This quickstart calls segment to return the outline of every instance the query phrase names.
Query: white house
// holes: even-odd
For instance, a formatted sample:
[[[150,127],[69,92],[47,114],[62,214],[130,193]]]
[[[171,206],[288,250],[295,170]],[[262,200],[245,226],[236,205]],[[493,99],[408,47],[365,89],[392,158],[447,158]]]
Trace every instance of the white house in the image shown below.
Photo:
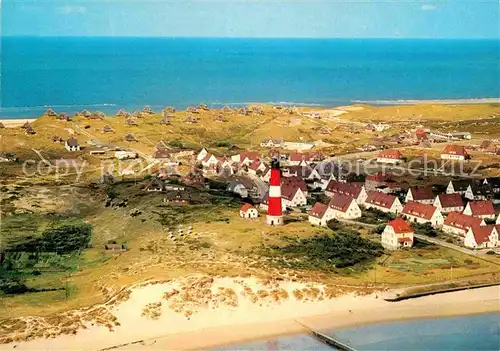
[[[475,249],[493,248],[498,246],[498,225],[487,225],[483,226],[476,226],[469,228],[469,229],[464,239],[464,246]]]
[[[281,192],[282,200],[282,208],[294,208],[306,205],[307,201],[306,197],[302,191],[299,187],[282,186]]]
[[[355,199],[349,196],[340,194],[333,194],[329,203],[329,208],[333,210],[333,217],[343,219],[353,219],[360,218],[362,214],[360,209]]]
[[[202,166],[205,168],[215,168],[219,162],[216,156],[210,153],[208,153],[201,161]]]
[[[486,224],[482,218],[466,215],[462,213],[456,212],[450,212],[446,217],[443,224],[442,230],[446,233],[459,236],[464,237],[469,229],[474,226],[483,226]]]
[[[369,191],[366,199],[364,203],[364,206],[369,209],[370,208],[374,208],[387,213],[393,213],[397,214],[402,212],[403,206],[399,200],[396,196],[376,191]]]
[[[435,200],[433,205],[439,209],[442,213],[457,212],[462,212],[464,209],[464,205],[460,194],[456,193],[450,194],[440,194],[436,196]]]
[[[202,148],[202,150],[198,153],[197,157],[197,161],[199,162],[203,160],[207,155],[208,154],[208,150],[206,148]]]
[[[128,159],[137,158],[138,154],[136,152],[124,151],[115,151],[114,156],[116,158],[121,160],[126,159]]]
[[[467,153],[464,147],[465,146],[457,145],[446,145],[442,152],[441,153],[441,159],[454,160],[462,161],[466,159]]]
[[[256,175],[258,171],[263,172],[266,170],[266,166],[264,163],[257,159],[258,160],[254,160],[248,167],[248,173],[251,174]]]
[[[320,226],[326,226],[328,221],[334,218],[334,211],[326,204],[321,203],[317,202],[308,213],[308,218],[309,222],[313,225]]]
[[[443,225],[444,219],[440,211],[435,207],[433,205],[425,204],[413,201],[409,201],[404,205],[402,212],[403,218],[407,219],[411,222],[423,224],[426,223],[430,223],[434,227],[440,227]]]
[[[496,215],[493,204],[490,200],[482,200],[478,201],[472,201],[468,202],[463,212],[463,213],[467,215],[479,217],[485,219],[495,219]]]
[[[65,141],[65,148],[69,151],[78,151],[80,150],[80,146],[77,139],[73,137],[71,137]]]
[[[417,187],[409,188],[405,199],[405,202],[413,201],[425,204],[432,204],[435,202],[435,198],[432,190],[432,186],[427,186],[423,187]]]
[[[381,243],[383,247],[389,250],[396,250],[401,248],[412,247],[414,240],[414,232],[410,225],[409,225],[400,217],[388,222],[381,236]]]
[[[280,148],[283,146],[284,140],[281,138],[275,138],[277,139],[271,138],[266,138],[261,141],[260,146],[266,148]]]
[[[396,164],[401,162],[402,160],[402,155],[400,151],[396,150],[392,150],[388,149],[389,150],[384,150],[379,154],[377,158],[377,162],[381,163]]]
[[[447,194],[456,193],[460,193],[458,194],[464,195],[469,187],[473,184],[471,180],[451,180],[448,184],[446,191]]]
[[[305,166],[309,164],[312,160],[311,161],[311,156],[309,153],[305,153],[293,152],[289,155],[289,164],[293,166]]]
[[[254,219],[252,218],[257,218],[259,214],[256,208],[250,204],[246,204],[242,206],[240,210],[240,217]]]
[[[239,195],[243,198],[245,198],[249,197],[256,187],[254,183],[250,180],[242,177],[232,180],[228,185],[227,190],[228,192],[232,192]]]

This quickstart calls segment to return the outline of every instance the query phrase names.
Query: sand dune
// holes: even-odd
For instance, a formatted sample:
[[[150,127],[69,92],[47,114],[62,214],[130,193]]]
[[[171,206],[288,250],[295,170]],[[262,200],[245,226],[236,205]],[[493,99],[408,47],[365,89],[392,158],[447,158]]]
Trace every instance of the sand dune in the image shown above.
[[[499,310],[500,287],[493,287],[432,296],[395,303],[386,302],[382,298],[383,291],[360,297],[340,287],[333,290],[320,284],[276,281],[263,282],[254,278],[216,278],[198,276],[175,281],[135,287],[128,294],[123,294],[120,300],[99,307],[107,311],[114,323],[111,327],[88,320],[84,323],[86,327],[75,335],[62,335],[49,339],[37,339],[0,345],[0,349],[43,350],[92,350],[116,347],[127,350],[138,349],[198,349],[280,334],[299,332],[305,330],[301,323],[316,329],[320,329],[394,319],[487,312]],[[86,311],[80,311],[78,315],[84,316]]]

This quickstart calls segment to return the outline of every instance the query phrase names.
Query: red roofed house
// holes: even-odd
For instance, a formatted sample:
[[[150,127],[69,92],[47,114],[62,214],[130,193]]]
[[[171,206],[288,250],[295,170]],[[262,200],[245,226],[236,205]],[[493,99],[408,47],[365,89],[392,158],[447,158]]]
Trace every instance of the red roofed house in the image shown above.
[[[298,165],[305,166],[311,162],[311,155],[307,153],[292,152],[289,156],[289,164],[292,165]]]
[[[293,208],[303,206],[307,204],[307,199],[300,187],[296,186],[288,185],[283,186],[282,184],[281,188],[282,206],[283,209],[289,208]]]
[[[493,204],[490,200],[482,200],[478,201],[472,201],[468,202],[463,212],[463,213],[467,215],[479,217],[485,219],[495,219],[496,215]]]
[[[352,219],[361,218],[361,211],[355,199],[347,195],[340,194],[336,193],[338,194],[333,194],[329,203],[329,207],[333,212],[333,218]]]
[[[417,141],[421,142],[422,141],[428,140],[428,136],[426,132],[422,129],[417,129],[419,130],[416,130],[415,134]]]
[[[243,205],[240,210],[240,217],[247,218],[257,218],[258,216],[258,212],[256,208],[252,205],[247,203],[248,204]]]
[[[486,225],[484,226],[474,226],[469,229],[464,239],[464,246],[475,249],[489,248],[493,248],[499,245],[498,238],[498,230],[500,229],[498,225]]]
[[[342,182],[336,181],[331,179],[325,189],[325,193],[328,197],[332,197],[335,194],[339,194],[349,196],[354,198],[358,204],[363,204],[367,198],[367,194],[364,186],[359,184]]]
[[[332,219],[334,212],[328,205],[318,202],[317,202],[308,213],[308,218],[309,222],[313,225],[322,226],[326,226],[328,221]]]
[[[402,212],[403,206],[399,200],[396,196],[376,191],[369,191],[366,199],[364,204],[367,209],[374,208],[387,213],[395,213],[397,214]]]
[[[423,224],[426,223],[430,223],[434,227],[439,227],[443,225],[444,219],[441,213],[437,208],[432,205],[424,204],[418,202],[412,201],[408,201],[405,205],[402,211],[403,217],[411,222]]]
[[[374,190],[378,187],[382,186],[387,185],[387,181],[391,180],[391,175],[389,174],[385,174],[381,172],[376,172],[378,173],[367,175],[365,178],[365,187],[367,191],[370,190]]]
[[[486,224],[482,218],[470,216],[462,213],[456,212],[450,212],[445,219],[442,229],[445,233],[457,235],[464,237],[469,229],[474,226],[482,226]]]
[[[286,187],[288,186],[295,187],[299,187],[303,193],[307,198],[308,194],[308,190],[307,183],[302,179],[298,177],[282,177],[281,179],[281,183],[282,187]]]
[[[423,187],[417,187],[409,188],[405,199],[405,202],[414,201],[425,204],[433,204],[435,200],[435,198],[432,190],[432,186],[427,186]]]
[[[409,247],[413,246],[414,236],[414,232],[410,225],[404,221],[402,217],[398,217],[393,220],[388,222],[381,236],[381,242],[383,247],[389,250],[396,250],[400,248]]]
[[[458,160],[463,161],[467,155],[467,153],[464,147],[465,146],[455,145],[446,145],[444,149],[441,153],[441,159]]]
[[[464,206],[462,198],[457,192],[452,194],[439,194],[435,199],[433,205],[439,209],[442,213],[457,212],[461,212],[464,210]]]
[[[260,159],[260,156],[258,152],[254,152],[248,151],[246,152],[242,152],[239,154],[231,156],[232,161],[240,163],[242,165],[248,165],[253,161],[257,159]]]
[[[384,150],[379,154],[377,158],[377,162],[382,163],[386,163],[395,164],[401,162],[402,158],[402,153],[398,150],[392,150],[388,149],[390,150]]]
[[[266,169],[266,165],[262,162],[260,160],[256,159],[248,166],[248,173],[255,175],[257,174],[257,171],[264,172]]]

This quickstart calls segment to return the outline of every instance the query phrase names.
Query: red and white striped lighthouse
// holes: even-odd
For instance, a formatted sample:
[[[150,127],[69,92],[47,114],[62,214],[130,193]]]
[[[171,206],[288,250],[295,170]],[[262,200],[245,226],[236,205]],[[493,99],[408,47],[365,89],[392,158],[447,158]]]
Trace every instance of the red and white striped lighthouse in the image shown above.
[[[283,225],[282,206],[281,191],[280,168],[278,159],[273,159],[271,166],[270,184],[269,189],[268,209],[268,213],[266,219],[267,224],[272,226],[275,225]]]

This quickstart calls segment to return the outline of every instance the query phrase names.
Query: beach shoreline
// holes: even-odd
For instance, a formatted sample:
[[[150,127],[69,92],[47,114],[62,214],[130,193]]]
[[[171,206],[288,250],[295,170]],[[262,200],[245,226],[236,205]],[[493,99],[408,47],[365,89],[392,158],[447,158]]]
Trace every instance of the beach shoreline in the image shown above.
[[[20,118],[18,119],[0,119],[0,123],[1,123],[7,128],[13,128],[21,126],[25,123],[27,122],[31,123],[35,121],[36,121],[37,118]]]
[[[220,303],[204,305],[193,310],[193,291],[189,290],[190,299],[183,305],[183,287],[179,281],[140,286],[132,289],[129,299],[117,304],[95,306],[99,308],[104,307],[118,319],[119,325],[111,330],[103,326],[90,323],[74,335],[60,335],[50,338],[37,338],[26,341],[21,340],[1,345],[0,350],[20,349],[25,350],[166,350],[186,350],[215,348],[255,340],[259,340],[284,335],[307,333],[308,328],[321,331],[385,322],[422,318],[434,318],[469,315],[500,311],[500,286],[474,289],[428,296],[396,302],[388,302],[383,299],[384,291],[365,295],[347,292],[332,298],[320,298],[296,299],[296,289],[320,290],[325,288],[320,284],[312,283],[282,282],[269,288],[268,292],[286,290],[289,294],[288,298],[275,301],[271,298],[252,302],[244,293],[250,288],[259,293],[266,287],[253,278],[216,278],[210,282],[212,293],[223,292],[214,298],[219,301],[229,289],[234,290],[234,296],[238,296],[236,305]],[[145,307],[156,306],[159,313],[153,318],[148,317]],[[187,316],[182,306],[186,306],[194,313]],[[164,295],[173,293],[172,297],[166,300]]]

